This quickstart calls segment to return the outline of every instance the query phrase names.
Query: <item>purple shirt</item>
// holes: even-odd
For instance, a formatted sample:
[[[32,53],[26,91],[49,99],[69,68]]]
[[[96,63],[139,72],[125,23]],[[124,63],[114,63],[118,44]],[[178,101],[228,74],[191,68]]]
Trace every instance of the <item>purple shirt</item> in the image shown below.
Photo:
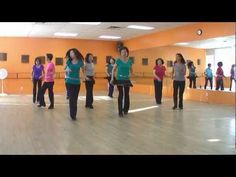
[[[43,69],[44,71],[44,66],[42,65],[41,64],[38,68],[35,64],[33,67],[34,76],[33,74],[33,78],[35,79],[39,79],[39,78],[42,74]]]

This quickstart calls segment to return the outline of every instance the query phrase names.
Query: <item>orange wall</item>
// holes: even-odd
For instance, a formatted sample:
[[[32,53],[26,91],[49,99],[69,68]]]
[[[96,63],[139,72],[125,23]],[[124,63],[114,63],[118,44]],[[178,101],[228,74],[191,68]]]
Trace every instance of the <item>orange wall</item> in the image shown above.
[[[155,47],[171,45],[180,42],[187,42],[200,40],[218,37],[222,36],[235,35],[235,28],[236,23],[230,22],[205,22],[203,23],[196,23],[178,27],[168,30],[162,31],[147,35],[139,37],[124,41],[124,46],[125,44],[128,48],[129,46],[130,51],[142,49],[147,48],[151,48]],[[199,28],[203,30],[203,34],[200,36],[196,35],[196,30],[199,29]]]
[[[116,42],[103,41],[91,40],[83,40],[63,39],[41,38],[24,38],[2,37],[0,40],[0,52],[4,52],[7,53],[7,61],[0,61],[0,68],[6,68],[10,72],[31,72],[35,57],[44,55],[47,53],[51,53],[56,57],[64,57],[66,52],[70,48],[77,48],[84,56],[88,52],[93,53],[97,58],[98,63],[96,67],[96,72],[104,72],[105,62],[106,56],[111,55],[115,57],[118,55],[116,48]],[[30,63],[25,64],[21,63],[21,54],[26,54],[30,55]],[[62,66],[56,66],[56,72],[62,72],[64,67]]]
[[[130,56],[134,56],[135,58],[135,63],[133,67],[134,72],[147,72],[151,73],[155,64],[155,60],[159,57],[163,58],[165,62],[164,66],[165,65],[167,69],[167,73],[171,71],[171,68],[167,68],[167,60],[171,60],[174,61],[176,53],[182,53],[185,59],[190,59],[195,62],[194,63],[197,68],[197,73],[203,73],[205,68],[205,50],[203,49],[197,49],[185,47],[171,46],[168,46],[164,47],[158,47],[133,51],[130,52]],[[148,62],[149,62],[147,66],[142,65],[142,58],[148,58]],[[197,65],[197,59],[201,59],[201,65]]]

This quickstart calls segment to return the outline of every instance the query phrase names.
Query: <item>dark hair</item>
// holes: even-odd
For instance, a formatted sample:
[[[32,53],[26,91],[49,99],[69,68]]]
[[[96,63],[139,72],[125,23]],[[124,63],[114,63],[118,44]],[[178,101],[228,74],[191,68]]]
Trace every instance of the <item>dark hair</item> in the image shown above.
[[[42,62],[40,58],[38,57],[36,57],[34,62],[36,66],[36,62],[38,59],[40,65],[41,63],[42,65]]]
[[[112,57],[108,60],[108,64],[112,64],[110,62],[111,58],[114,62],[115,64],[116,60]]]
[[[186,63],[184,58],[182,54],[180,53],[175,54],[178,55],[180,58],[181,56],[181,63],[184,64]],[[176,61],[177,63],[177,60]]]
[[[158,58],[157,60],[156,58],[156,65],[158,65],[158,64],[159,59],[162,63],[163,64],[164,64],[164,60],[162,58]]]
[[[189,61],[187,64],[188,68],[191,68],[193,64],[193,61]]]
[[[231,68],[232,66],[232,68],[236,66],[236,64],[232,64]]]
[[[87,63],[91,63],[89,60],[89,56],[93,56],[93,54],[91,53],[87,53],[85,59],[86,64]]]
[[[122,50],[126,50],[126,51],[128,55],[126,56],[129,56],[129,49],[126,47],[124,46],[119,49],[120,55]]]
[[[73,48],[69,49],[66,53],[66,57],[68,57],[70,61],[72,60],[70,56],[70,51],[73,51],[74,52],[77,59],[80,60],[84,60],[84,58],[82,54],[75,48]]]
[[[223,66],[223,63],[222,62],[218,62],[217,65],[218,67]]]
[[[211,66],[211,63],[208,63],[208,67]]]
[[[53,58],[53,54],[49,53],[46,54],[47,59],[49,59],[51,61]]]

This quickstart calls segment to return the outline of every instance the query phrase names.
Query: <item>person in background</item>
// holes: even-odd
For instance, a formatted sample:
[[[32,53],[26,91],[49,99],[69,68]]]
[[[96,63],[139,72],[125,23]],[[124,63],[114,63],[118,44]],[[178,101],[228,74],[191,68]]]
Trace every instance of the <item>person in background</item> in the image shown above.
[[[156,65],[153,69],[154,83],[155,90],[155,94],[156,104],[160,104],[162,103],[161,99],[162,101],[162,96],[163,80],[164,75],[165,77],[165,73],[166,69],[164,65],[163,67],[164,61],[162,58],[158,58],[156,61]]]
[[[231,92],[232,84],[233,79],[235,84],[236,80],[236,64],[233,64],[231,68],[230,75],[230,89],[229,89]]]
[[[217,63],[218,67],[216,73],[216,90],[220,90],[218,89],[224,90],[224,85],[223,80],[224,76],[225,78],[224,73],[222,68],[223,64],[222,62],[219,62]]]
[[[182,54],[181,53],[177,53],[176,56],[176,62],[175,60],[174,65],[172,70],[173,88],[173,97],[174,105],[172,109],[176,109],[177,107],[178,98],[177,96],[179,91],[179,109],[183,109],[183,96],[185,88],[185,83],[186,67],[185,63],[186,63],[184,58]]]
[[[109,97],[113,98],[114,86],[114,85],[110,83],[111,78],[112,74],[112,72],[115,62],[116,62],[114,58],[110,58],[110,60],[109,60],[107,65],[106,66],[106,70],[105,70],[107,77],[109,86],[109,90],[108,95]]]
[[[211,67],[211,65],[209,62],[208,67],[205,71],[204,73],[205,77],[205,84],[204,88],[205,90],[208,84],[208,79],[210,82],[210,86],[212,91],[213,83],[213,75]]]
[[[196,89],[196,76],[197,78],[196,71],[196,67],[195,67],[193,62],[191,60],[188,64],[189,76],[188,77],[190,82],[189,87],[190,88],[192,88],[192,84],[194,89],[195,87]]]
[[[37,100],[37,103],[39,103],[39,98],[42,84],[42,79],[45,73],[44,72],[44,67],[41,63],[40,57],[39,59],[38,56],[35,60],[35,65],[34,63],[32,73],[33,89],[33,103],[36,103]],[[37,95],[37,99],[36,100],[36,95]],[[38,89],[38,90],[35,89],[39,88]],[[36,93],[37,91],[37,94]]]
[[[73,48],[69,50],[69,56],[70,56],[66,64],[66,69],[67,75],[66,82],[68,87],[69,97],[69,104],[70,116],[72,120],[76,120],[77,110],[77,104],[80,88],[81,83],[80,78],[80,70],[82,69],[83,74],[84,72],[84,58],[80,52],[75,48]],[[87,79],[85,78],[85,76],[83,80]]]
[[[85,107],[88,108],[93,109],[93,87],[95,83],[94,74],[94,67],[93,58],[93,54],[89,53],[88,53],[85,58],[85,72],[86,78],[87,78],[85,82],[86,90],[86,102]]]
[[[120,58],[117,59],[112,71],[112,77],[110,83],[113,84],[117,84],[118,92],[119,90],[118,101],[118,108],[119,116],[122,117],[125,115],[127,115],[129,110],[130,104],[130,99],[129,95],[130,87],[132,87],[133,86],[130,80],[130,75],[133,74],[132,66],[132,62],[129,57],[129,51],[127,47],[121,47],[119,53],[120,51]],[[117,68],[117,72],[116,83],[114,83],[114,75]]]
[[[52,54],[48,53],[46,56],[48,64],[47,63],[45,78],[44,83],[40,92],[40,102],[38,106],[39,107],[45,107],[46,105],[44,98],[44,95],[47,89],[48,89],[48,93],[50,102],[50,107],[49,105],[48,109],[54,109],[54,96],[53,89],[54,83],[55,67],[54,63],[52,62],[53,56]]]

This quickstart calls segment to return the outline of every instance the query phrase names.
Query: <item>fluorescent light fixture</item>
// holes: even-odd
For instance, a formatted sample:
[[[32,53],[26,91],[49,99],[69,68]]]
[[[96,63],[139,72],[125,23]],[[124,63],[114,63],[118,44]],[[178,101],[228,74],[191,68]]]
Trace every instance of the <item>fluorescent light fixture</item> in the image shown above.
[[[180,43],[176,43],[176,45],[186,45],[190,44],[186,42],[182,42]]]
[[[78,33],[71,33],[61,32],[57,32],[53,34],[56,36],[63,36],[70,37],[74,37],[78,35]]]
[[[219,142],[221,140],[219,139],[209,139],[206,141],[211,142]]]
[[[112,36],[106,35],[102,35],[100,36],[99,37],[99,38],[108,39],[120,39],[122,37],[118,36]]]
[[[137,29],[146,30],[150,30],[154,29],[154,27],[144,26],[134,25],[130,25],[126,27],[128,28]]]
[[[129,113],[138,112],[150,109],[157,108],[159,106],[152,106],[148,107],[142,108],[131,110],[128,111]]]
[[[100,22],[68,22],[71,24],[75,24],[88,25],[98,25],[102,23]]]

